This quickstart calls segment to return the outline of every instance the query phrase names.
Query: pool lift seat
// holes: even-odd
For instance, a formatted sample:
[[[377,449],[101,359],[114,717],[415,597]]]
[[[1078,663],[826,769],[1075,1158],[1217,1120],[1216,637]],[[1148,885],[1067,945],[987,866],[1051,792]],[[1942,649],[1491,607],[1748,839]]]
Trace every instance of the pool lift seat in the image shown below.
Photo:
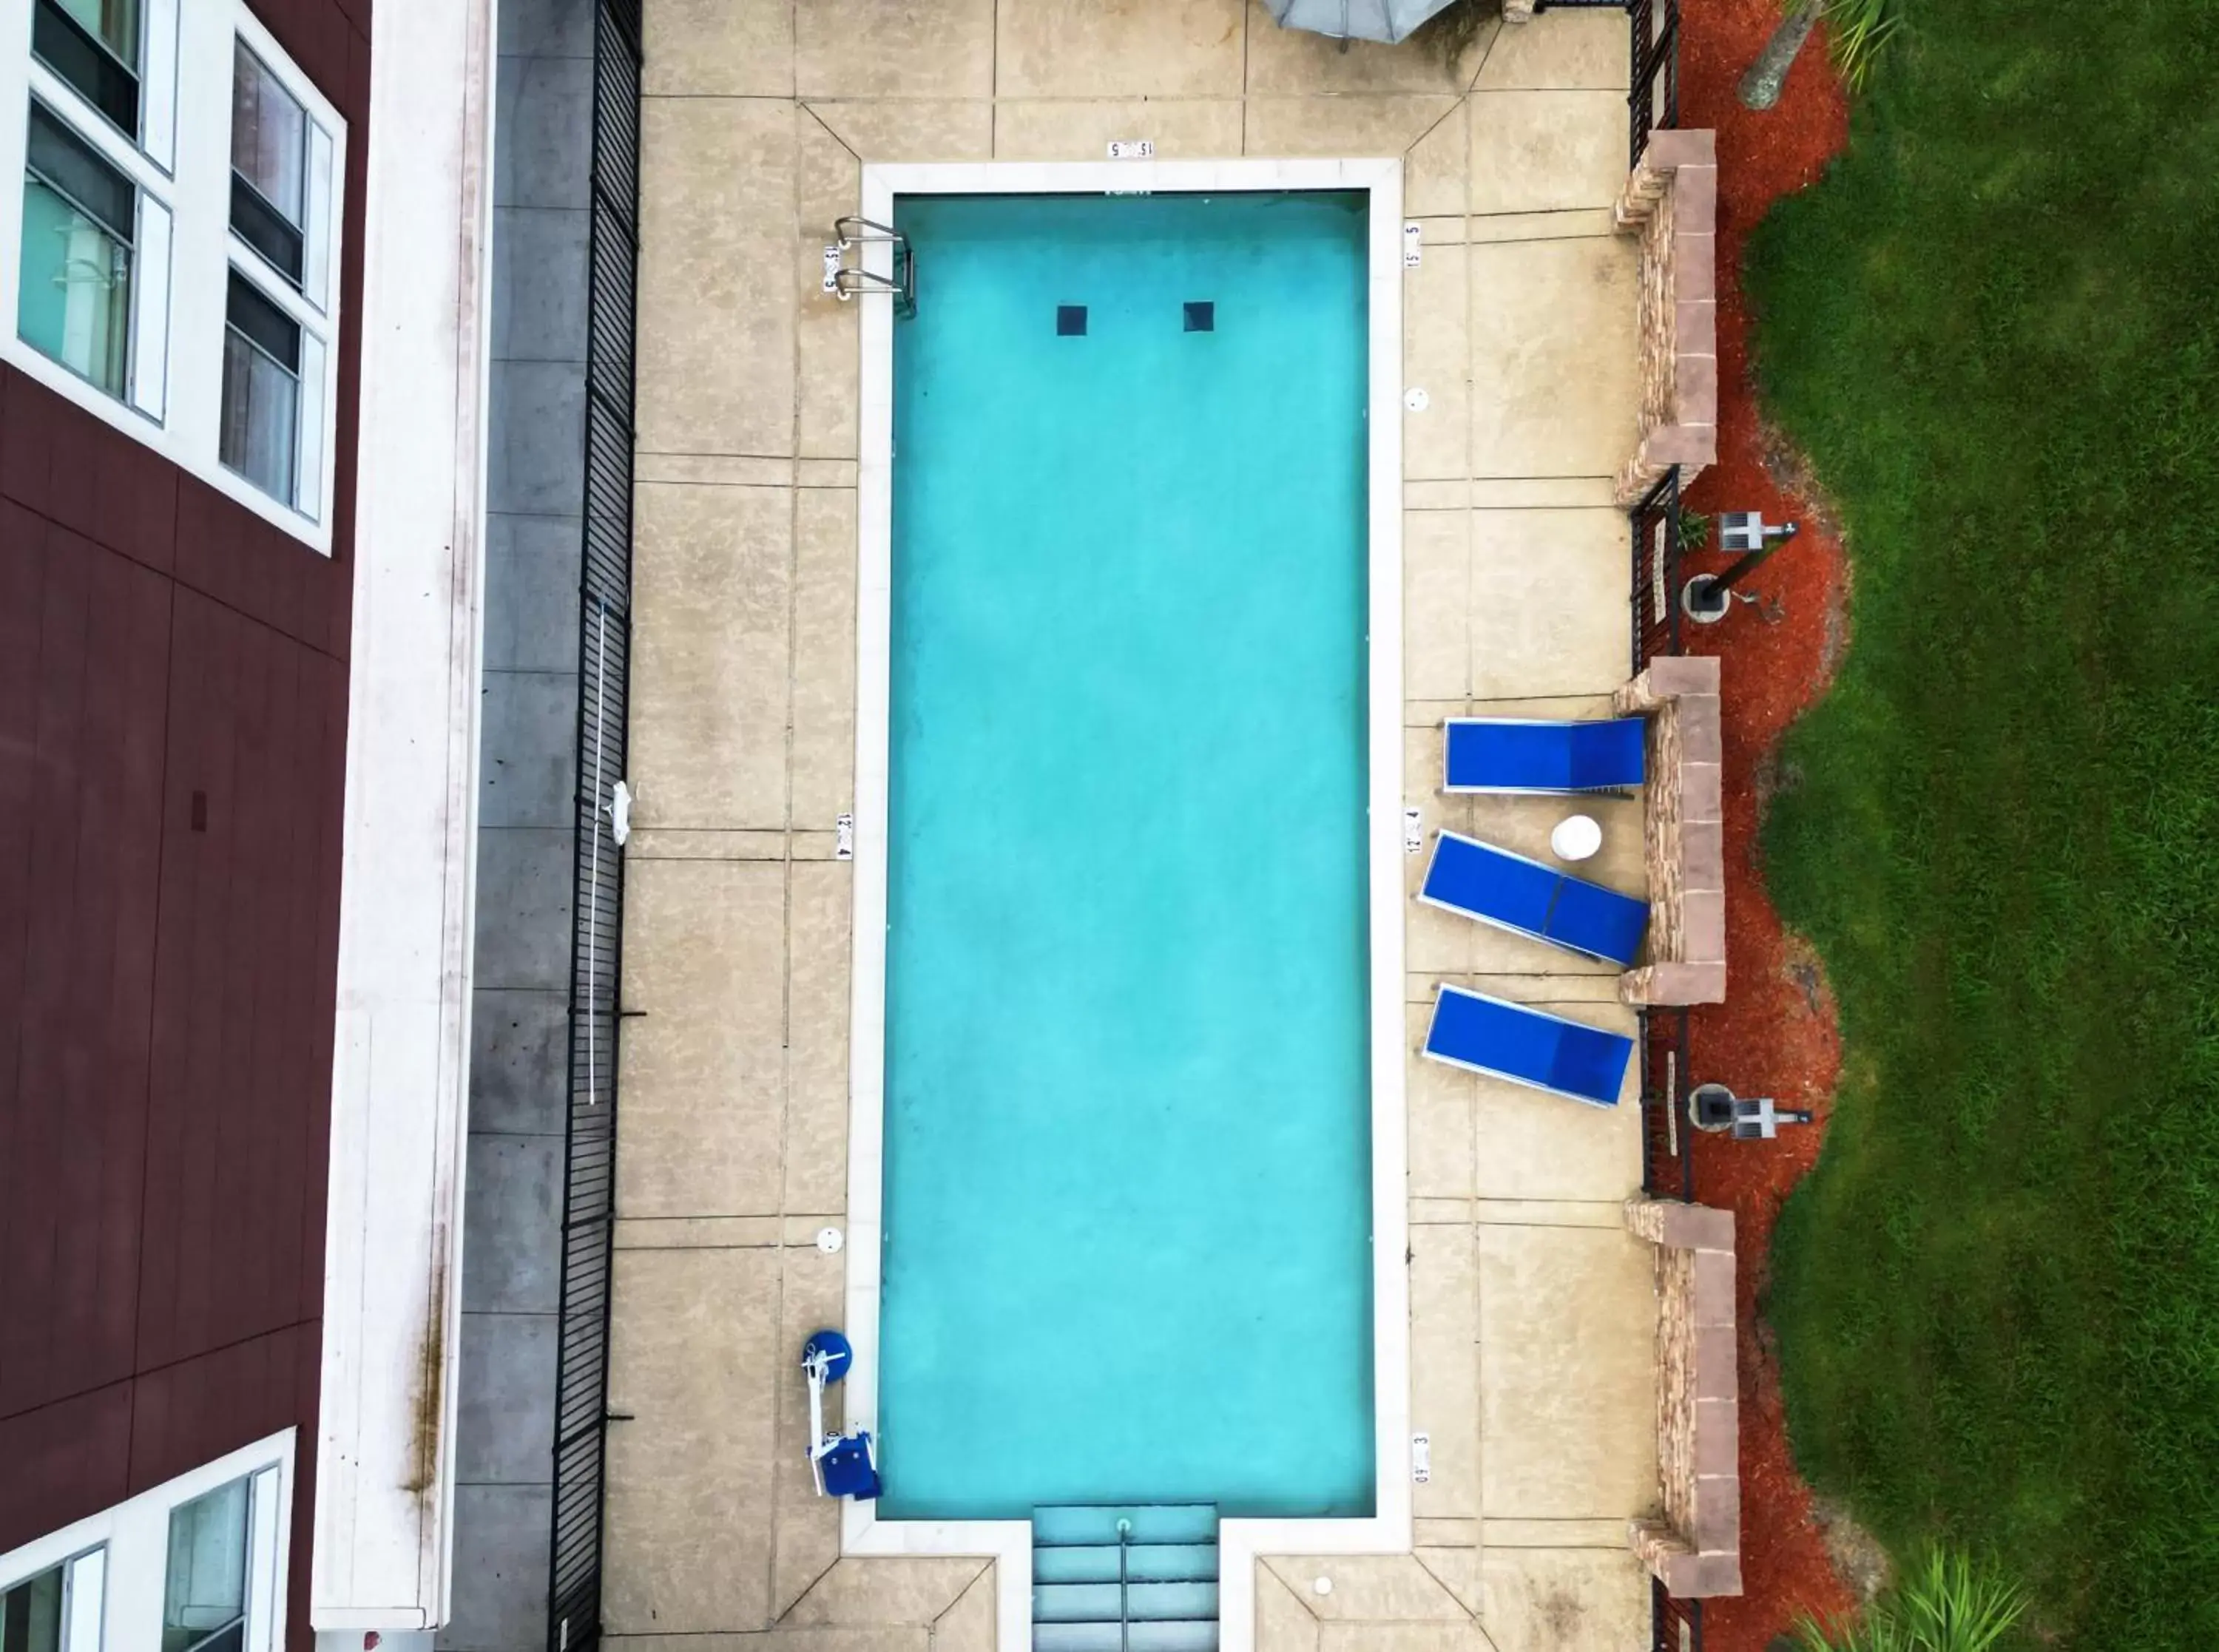
[[[844,1434],[828,1432],[824,1427],[823,1399],[825,1388],[843,1379],[853,1362],[853,1349],[845,1336],[829,1328],[814,1332],[805,1345],[801,1362],[809,1388],[811,1433],[809,1461],[818,1494],[870,1500],[879,1497],[881,1488],[871,1434],[861,1429]]]

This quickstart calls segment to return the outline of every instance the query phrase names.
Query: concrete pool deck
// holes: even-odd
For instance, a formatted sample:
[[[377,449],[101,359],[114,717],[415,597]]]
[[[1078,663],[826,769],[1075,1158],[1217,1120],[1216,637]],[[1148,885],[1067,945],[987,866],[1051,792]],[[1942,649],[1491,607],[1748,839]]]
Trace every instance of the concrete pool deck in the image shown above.
[[[835,860],[835,819],[854,808],[859,310],[817,290],[831,219],[859,206],[862,162],[1100,158],[1109,140],[1150,138],[1159,158],[1399,154],[1424,253],[1404,279],[1404,381],[1427,398],[1403,419],[1405,798],[1426,819],[1537,853],[1563,807],[1541,799],[1441,798],[1439,721],[1451,713],[1600,713],[1627,673],[1627,539],[1611,482],[1635,442],[1636,245],[1610,227],[1625,169],[1626,23],[1621,12],[1559,12],[1482,35],[1462,61],[1288,34],[1236,0],[646,0],[632,734],[624,1054],[607,1511],[606,1628],[626,1647],[664,1636],[742,1637],[768,1652],[985,1652],[997,1640],[992,1567],[969,1560],[841,1557],[839,1509],[811,1492],[799,1343],[843,1311],[844,1258],[815,1247],[819,1229],[846,1225],[850,863]],[[1625,1527],[1656,1504],[1655,1309],[1650,1251],[1625,1232],[1619,1204],[1640,1182],[1638,1110],[1595,1111],[1412,1059],[1408,1067],[1411,1425],[1431,1437],[1432,1477],[1414,1487],[1411,1553],[1259,1563],[1256,1640],[1267,1649],[1645,1647],[1649,1585]],[[1404,918],[1412,1048],[1436,981],[1453,979],[1632,1031],[1613,973],[1410,903]],[[1635,891],[1643,879],[1637,804],[1604,802],[1600,878]]]

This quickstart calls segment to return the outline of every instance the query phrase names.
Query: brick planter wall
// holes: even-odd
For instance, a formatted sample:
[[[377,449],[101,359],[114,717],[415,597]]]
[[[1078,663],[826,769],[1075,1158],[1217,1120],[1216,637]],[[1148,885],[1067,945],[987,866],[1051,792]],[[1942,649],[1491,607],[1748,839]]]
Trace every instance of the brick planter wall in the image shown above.
[[[1644,963],[1620,977],[1620,997],[1627,1003],[1646,1006],[1722,1003],[1725,993],[1725,958],[1719,666],[1715,657],[1663,656],[1614,692],[1613,704],[1619,715],[1643,714],[1647,717],[1647,784],[1644,789],[1644,852],[1652,910]]]
[[[1661,1513],[1630,1523],[1629,1544],[1671,1594],[1686,1599],[1741,1593],[1734,1228],[1731,1211],[1675,1202],[1635,1198],[1625,1205],[1627,1228],[1655,1245],[1659,1308],[1657,1417]]]
[[[1641,244],[1638,321],[1642,394],[1637,450],[1618,476],[1616,493],[1620,506],[1632,506],[1674,464],[1681,468],[1682,487],[1717,458],[1718,378],[1715,305],[1716,166],[1712,131],[1667,129],[1653,132],[1613,210],[1619,231],[1639,236]]]

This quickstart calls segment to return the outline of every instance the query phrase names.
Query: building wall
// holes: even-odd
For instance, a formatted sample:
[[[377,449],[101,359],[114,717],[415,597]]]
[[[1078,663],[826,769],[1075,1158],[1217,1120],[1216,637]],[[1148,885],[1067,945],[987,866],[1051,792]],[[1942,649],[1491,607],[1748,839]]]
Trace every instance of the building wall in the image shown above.
[[[371,0],[253,0],[255,11],[349,121],[333,555],[322,556],[20,373],[0,365],[0,1551],[17,1545],[290,1424],[300,1430],[290,1623],[296,1644],[308,1638],[306,1588],[318,1376],[351,606]]]

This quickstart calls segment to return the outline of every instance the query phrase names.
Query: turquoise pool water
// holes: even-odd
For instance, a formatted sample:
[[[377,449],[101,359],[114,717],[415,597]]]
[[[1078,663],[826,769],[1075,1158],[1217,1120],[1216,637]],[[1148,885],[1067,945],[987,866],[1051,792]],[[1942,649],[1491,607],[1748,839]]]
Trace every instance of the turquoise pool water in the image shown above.
[[[885,1518],[1023,1518],[1036,1504],[1197,1500],[1235,1516],[1368,1515],[1374,1495],[1365,839],[1365,214],[1360,195],[904,199],[897,216],[917,254],[919,313],[896,325],[884,1266],[880,1415]],[[1059,307],[1084,306],[1085,333],[1059,333]],[[1211,305],[1209,330],[1189,330],[1191,303]]]

